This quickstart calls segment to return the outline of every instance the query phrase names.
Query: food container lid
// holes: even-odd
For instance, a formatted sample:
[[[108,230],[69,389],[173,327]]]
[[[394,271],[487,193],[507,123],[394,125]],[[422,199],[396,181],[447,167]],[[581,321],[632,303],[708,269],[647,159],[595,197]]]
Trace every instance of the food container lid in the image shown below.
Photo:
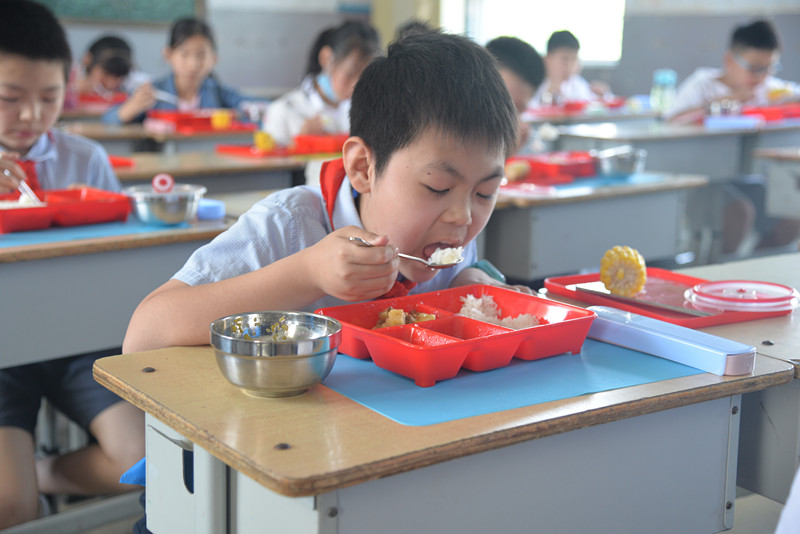
[[[788,286],[768,282],[737,280],[705,282],[696,285],[686,291],[685,295],[686,299],[702,307],[719,309],[726,311],[772,311],[789,310],[797,306],[800,295],[796,290]]]

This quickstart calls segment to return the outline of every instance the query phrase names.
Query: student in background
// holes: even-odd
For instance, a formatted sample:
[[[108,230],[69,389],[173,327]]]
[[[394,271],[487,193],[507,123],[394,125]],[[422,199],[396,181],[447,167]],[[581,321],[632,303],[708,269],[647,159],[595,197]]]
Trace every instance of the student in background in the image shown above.
[[[179,19],[172,25],[168,46],[164,51],[164,57],[171,69],[171,74],[150,84],[144,84],[134,91],[126,102],[109,110],[103,117],[105,123],[119,123],[142,122],[147,111],[151,109],[188,111],[206,108],[225,108],[238,109],[241,103],[248,99],[233,88],[221,84],[212,72],[217,60],[216,46],[211,28],[204,22],[193,18]]]
[[[486,48],[494,56],[498,63],[500,74],[509,92],[519,116],[526,111],[530,102],[544,78],[544,64],[538,52],[526,42],[514,37],[498,37],[487,43]],[[530,129],[529,125],[520,120],[517,151],[525,146],[530,136]]]
[[[566,30],[554,32],[550,37],[547,44],[547,52],[544,58],[546,77],[535,95],[532,105],[537,106],[548,106],[570,101],[588,101],[611,97],[610,87],[603,82],[597,81],[590,83],[580,75],[581,65],[578,56],[580,45],[576,37],[570,32]]]
[[[376,60],[365,69],[352,95],[351,136],[344,145],[343,158],[327,162],[322,170],[321,187],[300,186],[275,193],[256,204],[230,229],[194,253],[177,275],[143,299],[131,319],[123,347],[126,352],[178,345],[196,345],[208,343],[208,324],[218,317],[253,309],[285,309],[306,310],[409,293],[416,294],[470,283],[502,284],[474,266],[478,250],[474,240],[490,217],[504,173],[504,162],[516,145],[517,114],[493,60],[485,49],[466,38],[432,31],[409,36],[390,45],[387,57]],[[398,251],[427,258],[438,248],[464,246],[464,262],[454,267],[437,271],[397,256]],[[375,246],[361,247],[348,240],[352,236],[363,238]],[[168,316],[173,328],[157,328]]]
[[[759,20],[750,24],[739,26],[733,31],[722,69],[699,68],[680,85],[673,106],[666,116],[673,123],[690,122],[703,118],[709,105],[730,100],[738,105],[766,105],[800,99],[800,85],[775,78],[773,74],[779,69],[780,49],[779,37],[773,26],[767,20]],[[755,242],[756,248],[770,248],[790,245],[800,234],[800,219],[778,219],[765,216],[764,208],[765,186],[758,177],[749,177],[747,181],[736,182],[724,187],[728,196],[723,217],[722,253],[737,253],[748,237],[755,231],[758,235]]]
[[[349,129],[350,98],[354,87],[364,69],[381,51],[378,33],[371,25],[359,21],[347,21],[339,26],[325,30],[319,34],[311,48],[305,76],[300,86],[269,105],[263,128],[278,144],[289,145],[295,136],[303,134],[347,133]]]
[[[710,105],[729,100],[742,105],[760,106],[800,99],[800,84],[777,79],[774,75],[780,68],[780,46],[778,34],[772,25],[766,20],[759,20],[750,24],[737,27],[732,33],[729,45],[724,57],[722,69],[700,67],[680,84],[672,107],[666,115],[671,122],[691,122],[702,119]]]
[[[137,488],[119,484],[119,477],[144,454],[144,418],[141,412],[95,382],[92,376],[92,365],[98,354],[77,356],[15,367],[0,369],[0,523],[0,529],[35,518],[43,512],[45,500],[39,498],[39,494],[108,494]],[[121,187],[110,167],[106,153],[98,143],[53,129],[62,108],[71,61],[71,55],[64,31],[50,9],[29,0],[6,0],[0,3],[0,191],[14,190],[20,180],[27,180],[35,189],[65,188],[76,182],[116,191]],[[63,455],[35,458],[34,432],[38,411],[43,397],[89,432],[94,440],[86,447]],[[13,308],[13,303],[4,301],[3,306]]]
[[[150,77],[146,74],[135,69],[131,48],[125,40],[115,36],[108,35],[99,38],[92,43],[80,61],[84,76],[77,81],[77,92],[82,94],[93,93],[110,100],[116,92],[130,93],[144,83],[150,81]]]

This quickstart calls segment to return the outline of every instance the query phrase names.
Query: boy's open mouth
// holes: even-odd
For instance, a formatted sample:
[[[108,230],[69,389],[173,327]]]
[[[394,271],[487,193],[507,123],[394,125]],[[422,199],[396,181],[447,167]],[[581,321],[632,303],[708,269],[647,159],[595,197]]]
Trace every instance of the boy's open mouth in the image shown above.
[[[423,258],[427,260],[430,258],[437,249],[442,249],[453,248],[461,245],[442,242],[437,243],[433,243],[428,245],[423,248]]]

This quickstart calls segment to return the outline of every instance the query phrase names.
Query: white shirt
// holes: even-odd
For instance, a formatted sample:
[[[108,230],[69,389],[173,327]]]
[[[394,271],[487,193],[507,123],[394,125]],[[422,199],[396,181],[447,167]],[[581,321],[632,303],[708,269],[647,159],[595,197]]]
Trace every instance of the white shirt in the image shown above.
[[[732,89],[720,80],[723,70],[716,68],[698,68],[680,84],[671,109],[667,112],[666,117],[670,118],[687,111],[704,107],[710,102],[728,97],[732,94]],[[785,81],[769,75],[754,91],[754,97],[741,104],[751,106],[763,106],[775,103],[768,98],[769,91],[777,89],[784,89],[791,91],[793,95],[800,95],[800,87],[797,83]]]
[[[72,184],[78,183],[113,192],[119,192],[122,188],[110,164],[107,152],[100,144],[92,140],[56,129],[52,129],[48,133],[41,136],[22,159],[35,161],[37,178],[42,189],[49,190],[66,189]]]
[[[333,231],[319,187],[300,186],[276,192],[257,203],[236,221],[233,226],[193,253],[187,262],[173,277],[190,285],[199,285],[230,278],[254,271],[315,244]],[[416,285],[409,293],[415,294],[443,289],[449,287],[454,277],[477,260],[477,246],[473,241],[464,247],[462,263],[452,268],[440,270],[431,280]],[[334,229],[349,226],[363,227],[353,197],[353,191],[346,177],[338,193],[333,215]],[[304,311],[312,311],[324,307],[343,305],[349,303],[330,296],[326,296],[307,306]]]
[[[338,106],[332,106],[325,102],[314,87],[313,77],[307,76],[299,87],[287,93],[269,105],[263,125],[263,129],[272,136],[276,143],[283,145],[289,145],[295,136],[299,134],[302,127],[306,120],[319,115],[322,119],[325,131],[332,134],[343,133],[348,133],[350,128],[349,122],[350,100],[340,102]]]
[[[800,470],[797,470],[791,486],[790,492],[783,508],[781,512],[778,524],[774,534],[797,534],[800,530]]]
[[[596,100],[598,97],[592,90],[589,83],[583,77],[578,74],[574,74],[561,84],[558,97],[564,101],[587,101]],[[529,105],[531,107],[538,107],[552,104],[548,102],[545,105],[544,101],[548,99],[543,97],[549,92],[550,82],[548,78],[546,78],[540,85]]]

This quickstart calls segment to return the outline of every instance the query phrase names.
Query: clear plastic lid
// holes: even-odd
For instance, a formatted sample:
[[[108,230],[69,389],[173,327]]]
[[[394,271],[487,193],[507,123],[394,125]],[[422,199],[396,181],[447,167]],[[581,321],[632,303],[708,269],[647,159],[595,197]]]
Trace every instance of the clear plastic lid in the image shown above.
[[[738,280],[706,282],[694,286],[686,291],[685,298],[699,307],[728,311],[778,311],[789,310],[797,306],[800,295],[796,290],[788,286],[766,282]]]

